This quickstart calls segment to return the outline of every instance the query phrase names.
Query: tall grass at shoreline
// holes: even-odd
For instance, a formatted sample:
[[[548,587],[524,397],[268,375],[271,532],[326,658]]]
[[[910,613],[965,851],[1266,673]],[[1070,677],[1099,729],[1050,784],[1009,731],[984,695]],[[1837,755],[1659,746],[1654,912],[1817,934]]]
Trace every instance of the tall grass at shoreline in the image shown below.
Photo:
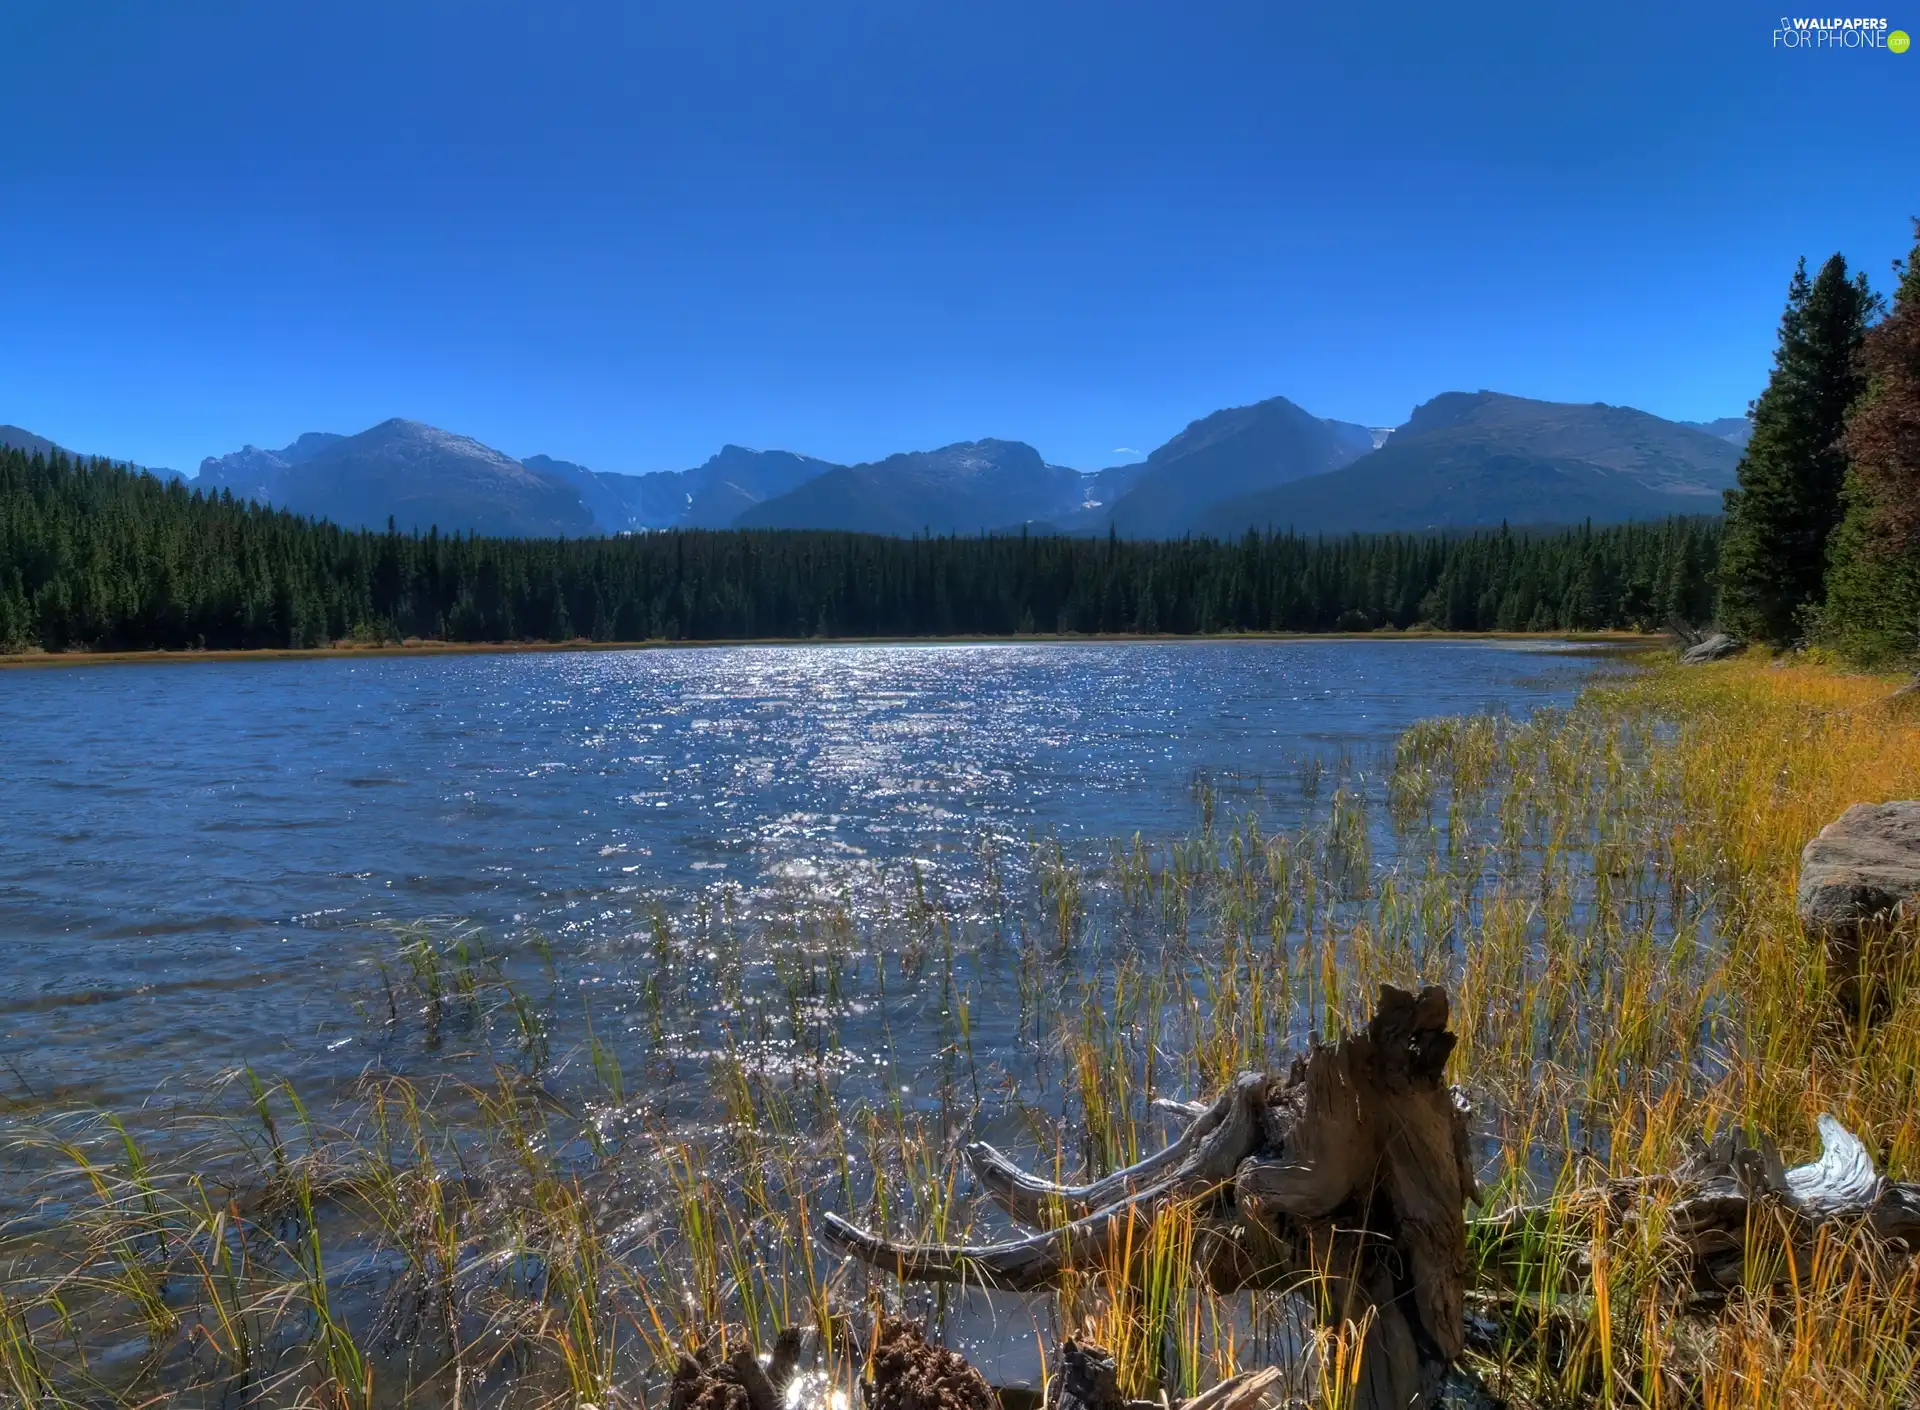
[[[1601,1180],[1671,1170],[1690,1136],[1739,1124],[1807,1156],[1821,1110],[1862,1133],[1889,1174],[1920,1174],[1920,982],[1896,964],[1885,1017],[1872,1028],[1840,1021],[1825,953],[1798,930],[1791,896],[1799,847],[1849,803],[1920,794],[1920,720],[1889,704],[1885,681],[1743,660],[1704,670],[1650,669],[1590,687],[1571,709],[1423,722],[1378,761],[1311,756],[1279,788],[1303,825],[1263,830],[1259,798],[1235,780],[1197,780],[1195,835],[1159,845],[1136,837],[1093,857],[1043,838],[1022,849],[986,838],[965,876],[910,865],[875,892],[748,907],[727,891],[653,909],[627,944],[594,957],[457,927],[399,933],[366,978],[364,1073],[337,1091],[242,1072],[185,1118],[33,1113],[12,1117],[0,1169],[17,1211],[0,1240],[0,1404],[657,1405],[665,1372],[690,1339],[762,1347],[782,1325],[820,1326],[826,1355],[812,1395],[853,1394],[866,1309],[884,1302],[936,1320],[964,1347],[1026,1360],[1070,1331],[1113,1346],[1129,1392],[1184,1394],[1245,1366],[1284,1361],[1306,1389],[1316,1334],[1298,1301],[1271,1294],[1218,1298],[1194,1280],[1187,1213],[1141,1222],[1123,1273],[1078,1270],[1056,1297],[905,1288],[835,1262],[811,1237],[823,1209],[924,1238],[991,1237],[1005,1221],[972,1191],[959,1148],[979,1134],[1071,1179],[1137,1160],[1169,1135],[1155,1098],[1209,1096],[1240,1069],[1275,1066],[1307,1037],[1362,1022],[1379,982],[1447,984],[1460,1040],[1453,1071],[1476,1103],[1485,1209],[1551,1198],[1555,1208],[1520,1264],[1482,1270],[1503,1298],[1478,1368],[1520,1406],[1903,1404],[1920,1369],[1911,1264],[1832,1243],[1778,1291],[1683,1307],[1656,1217],[1619,1230],[1586,1218]],[[1352,1350],[1318,1333],[1329,1365]],[[1778,1247],[1751,1230],[1756,1261]]]

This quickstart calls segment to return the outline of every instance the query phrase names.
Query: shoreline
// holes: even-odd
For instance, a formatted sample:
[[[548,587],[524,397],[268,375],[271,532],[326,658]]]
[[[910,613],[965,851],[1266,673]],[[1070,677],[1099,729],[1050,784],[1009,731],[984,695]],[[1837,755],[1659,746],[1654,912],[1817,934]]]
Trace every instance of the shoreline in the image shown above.
[[[251,661],[640,651],[769,646],[829,647],[923,645],[1050,645],[1275,642],[1362,642],[1391,643],[1528,641],[1652,648],[1664,643],[1664,634],[1617,631],[1565,632],[1509,632],[1372,631],[1342,633],[1062,634],[794,638],[790,637],[680,640],[456,643],[418,640],[372,645],[339,644],[310,648],[248,648],[193,650],[70,651],[0,654],[0,670],[89,666]]]

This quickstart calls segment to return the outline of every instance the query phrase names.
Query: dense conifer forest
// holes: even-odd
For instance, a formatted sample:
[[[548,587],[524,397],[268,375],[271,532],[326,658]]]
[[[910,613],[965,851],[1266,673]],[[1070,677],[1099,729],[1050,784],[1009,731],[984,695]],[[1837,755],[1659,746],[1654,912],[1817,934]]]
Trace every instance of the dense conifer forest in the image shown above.
[[[807,531],[694,531],[575,541],[355,532],[110,465],[0,451],[0,651],[279,648],[414,638],[469,642],[1114,633],[1304,632],[1425,626],[1460,631],[1644,628],[1711,615],[1719,524],[1706,519],[1595,528],[1309,539],[1288,535],[1150,542],[1034,536],[899,538]]]

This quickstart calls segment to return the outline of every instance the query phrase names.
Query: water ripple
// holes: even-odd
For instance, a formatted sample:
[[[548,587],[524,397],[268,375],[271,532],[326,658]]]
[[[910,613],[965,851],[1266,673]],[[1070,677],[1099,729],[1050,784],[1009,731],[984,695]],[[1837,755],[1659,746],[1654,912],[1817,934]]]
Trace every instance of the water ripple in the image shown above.
[[[41,1090],[88,1090],[135,1101],[161,1079],[259,1061],[362,1061],[334,1032],[363,995],[369,958],[392,947],[381,927],[433,914],[538,930],[583,953],[643,933],[651,905],[718,885],[839,896],[890,863],[918,857],[931,878],[978,839],[1170,837],[1190,825],[1195,771],[1258,781],[1308,752],[1375,747],[1417,717],[1565,698],[1579,670],[1509,644],[1313,643],[749,647],[619,653],[320,660],[0,673],[0,733],[10,751],[0,835],[0,1052]]]

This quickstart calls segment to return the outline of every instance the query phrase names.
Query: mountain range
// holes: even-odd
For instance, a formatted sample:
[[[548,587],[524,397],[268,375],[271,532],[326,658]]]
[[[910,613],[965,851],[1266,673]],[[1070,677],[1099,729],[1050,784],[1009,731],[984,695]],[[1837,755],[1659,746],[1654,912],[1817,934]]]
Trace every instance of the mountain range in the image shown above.
[[[1253,528],[1328,533],[1625,520],[1719,512],[1721,491],[1733,485],[1749,423],[1740,417],[1695,423],[1669,421],[1626,407],[1541,401],[1484,391],[1445,393],[1423,404],[1398,428],[1375,428],[1318,417],[1281,396],[1202,416],[1141,461],[1087,472],[1052,463],[1026,443],[985,438],[846,466],[790,452],[727,446],[698,467],[636,475],[602,471],[541,454],[518,459],[466,436],[397,418],[351,436],[310,431],[277,451],[253,446],[203,461],[193,484],[356,527],[573,537],[682,528],[812,528],[897,535],[1029,531],[1156,538],[1195,533],[1232,537]],[[0,443],[46,452],[53,444],[16,427],[0,426]]]

